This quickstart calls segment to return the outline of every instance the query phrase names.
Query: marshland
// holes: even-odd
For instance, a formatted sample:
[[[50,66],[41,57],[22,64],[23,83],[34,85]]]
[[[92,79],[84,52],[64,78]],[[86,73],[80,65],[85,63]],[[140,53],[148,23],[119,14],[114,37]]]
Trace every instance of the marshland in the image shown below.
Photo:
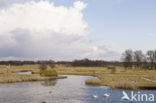
[[[156,0],[0,0],[0,103],[156,103],[155,97],[156,95],[156,50],[155,46],[156,42]]]
[[[123,53],[122,58],[123,62],[112,62],[96,60],[82,59],[84,60],[77,60],[70,62],[66,61],[62,62],[46,61],[40,61],[34,62],[36,61],[1,61],[0,70],[0,83],[20,82],[29,81],[37,81],[51,79],[67,78],[64,76],[60,76],[60,74],[71,75],[80,75],[93,76],[96,78],[89,79],[84,82],[88,85],[101,85],[108,86],[112,88],[127,89],[135,90],[142,89],[156,89],[156,71],[155,67],[156,65],[155,63],[156,51],[149,51],[145,54],[138,50],[133,52],[132,50],[128,49]],[[24,72],[30,72],[30,74],[24,74]],[[23,74],[18,73],[20,72],[23,73]]]
[[[0,102],[17,103],[15,102],[26,103],[30,102],[33,103],[56,103],[60,102],[75,103],[101,103],[102,100],[109,103],[114,102],[119,103],[122,96],[122,92],[123,90],[130,95],[131,91],[137,93],[138,89],[141,93],[146,93],[150,94],[151,93],[155,95],[156,91],[155,92],[156,81],[154,83],[156,70],[150,70],[134,68],[132,69],[125,69],[124,67],[120,66],[97,67],[73,66],[68,63],[66,64],[52,64],[52,66],[49,64],[34,64],[14,65],[10,65],[10,69],[8,71],[5,65],[1,65],[0,68],[1,71],[0,76],[0,91],[4,93],[0,95],[1,99]],[[110,94],[109,98],[104,97],[103,94]],[[93,98],[93,95],[98,95],[97,99]],[[11,98],[13,99],[8,99],[8,97]]]
[[[58,76],[62,74],[65,75],[80,75],[93,76],[96,78],[89,79],[84,82],[89,85],[103,85],[108,86],[112,88],[129,89],[135,90],[138,89],[152,89],[156,88],[156,81],[155,83],[156,78],[155,73],[156,75],[156,70],[152,69],[153,70],[141,69],[137,68],[125,69],[124,67],[118,66],[98,67],[78,67],[61,64],[55,64],[55,67],[51,68],[47,63],[47,70],[42,70],[39,68],[43,65],[38,64],[35,64],[31,65],[17,65],[19,66],[12,65],[9,70],[7,70],[6,65],[1,65],[0,68],[0,83],[20,82],[29,81],[37,81],[55,78],[66,78],[63,76]],[[26,72],[32,72],[29,74],[20,74],[21,71],[21,73]]]
[[[155,95],[156,91],[156,76],[155,61],[153,62],[155,55],[155,51],[148,51],[146,55],[139,51],[126,50],[122,56],[122,62],[116,61],[117,62],[112,61],[94,60],[84,59],[80,60],[55,62],[51,60],[47,61],[0,61],[0,91],[5,93],[0,94],[1,99],[0,102],[13,103],[19,102],[28,103],[28,102],[35,103],[53,103],[64,102],[71,103],[75,102],[88,103],[101,103],[102,100],[109,103],[113,102],[117,103],[121,103],[122,92],[125,91],[130,95],[132,91],[135,93],[143,93]],[[8,99],[8,97],[15,99]],[[149,62],[144,62],[147,60]],[[15,97],[18,96],[18,98]]]

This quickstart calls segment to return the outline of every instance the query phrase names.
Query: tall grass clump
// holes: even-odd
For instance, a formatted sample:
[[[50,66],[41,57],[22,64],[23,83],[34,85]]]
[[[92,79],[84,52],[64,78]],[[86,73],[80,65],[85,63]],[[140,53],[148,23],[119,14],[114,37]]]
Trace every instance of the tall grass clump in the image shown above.
[[[114,66],[108,66],[107,69],[111,71],[110,73],[112,74],[116,73],[116,67]]]
[[[54,76],[58,76],[57,72],[55,72],[57,71],[53,69],[51,70],[45,70],[40,73],[41,76],[49,77]]]
[[[40,72],[47,70],[47,65],[46,64],[42,64],[39,66]]]
[[[115,81],[117,82],[113,82],[111,85],[111,88],[126,89],[131,90],[138,90],[139,88],[138,84],[136,82],[130,81],[121,81],[123,82],[119,81]]]
[[[49,64],[49,65],[51,69],[55,68],[55,64]]]
[[[90,85],[101,85],[101,80],[97,78],[91,78],[93,79],[89,79],[85,81],[85,84]]]
[[[39,68],[40,70],[40,75],[45,77],[58,76],[58,74],[57,74],[56,70],[52,69],[49,69],[48,71],[47,66],[46,64],[41,64]],[[54,68],[54,65],[49,66],[52,68]]]

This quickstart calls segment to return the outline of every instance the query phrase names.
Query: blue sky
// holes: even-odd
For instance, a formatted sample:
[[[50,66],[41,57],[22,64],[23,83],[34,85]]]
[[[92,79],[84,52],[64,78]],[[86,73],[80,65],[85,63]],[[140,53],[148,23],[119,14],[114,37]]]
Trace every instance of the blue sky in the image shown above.
[[[152,49],[152,50],[156,49],[156,28],[156,0],[79,0],[31,0],[0,0],[0,28],[1,26],[0,35],[0,60],[7,59],[5,60],[12,59],[43,59],[66,60],[70,60],[86,58],[94,59],[113,60],[120,60],[121,55],[125,49],[142,50],[145,52],[148,50]]]
[[[121,0],[120,2],[113,0],[103,0],[95,1],[89,0],[92,2],[88,2],[88,7],[84,10],[85,12],[85,17],[92,29],[92,39],[93,37],[95,41],[100,41],[100,43],[112,42],[113,43],[118,45],[119,47],[137,49],[146,50],[151,49],[155,49],[156,40],[155,42],[156,36],[156,28],[155,30],[156,24],[156,1],[152,0]]]
[[[151,49],[156,49],[156,45],[155,47],[156,41],[156,1],[154,0],[84,0],[83,2],[87,3],[88,4],[86,8],[84,10],[84,18],[87,22],[89,26],[91,32],[90,33],[90,38],[95,42],[100,45],[104,44],[108,44],[109,46],[109,43],[116,44],[118,47],[122,49],[126,49],[130,48],[135,50],[136,49],[140,49],[144,51]],[[56,3],[56,5],[72,5],[72,3],[77,0],[54,0],[54,3]]]

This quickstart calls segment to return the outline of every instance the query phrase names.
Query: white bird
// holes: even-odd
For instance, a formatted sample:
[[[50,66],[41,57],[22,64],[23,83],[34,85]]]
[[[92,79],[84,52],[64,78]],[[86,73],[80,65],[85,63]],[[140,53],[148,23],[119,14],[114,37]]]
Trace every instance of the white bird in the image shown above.
[[[98,97],[98,95],[93,95],[93,98],[97,99]]]
[[[106,98],[110,97],[110,94],[106,93],[105,92],[104,97],[108,97]]]

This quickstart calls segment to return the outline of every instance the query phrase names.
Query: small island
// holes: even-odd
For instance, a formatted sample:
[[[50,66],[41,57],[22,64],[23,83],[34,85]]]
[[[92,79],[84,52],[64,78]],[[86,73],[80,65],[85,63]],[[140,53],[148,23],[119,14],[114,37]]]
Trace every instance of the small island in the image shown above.
[[[13,83],[18,82],[33,81],[40,81],[54,79],[59,79],[66,78],[66,76],[59,76],[57,72],[54,68],[53,64],[49,65],[43,64],[39,65],[30,65],[16,66],[12,66],[8,65],[10,66],[2,65],[0,66],[1,70],[0,68],[0,83]],[[29,72],[29,74],[26,73]]]

